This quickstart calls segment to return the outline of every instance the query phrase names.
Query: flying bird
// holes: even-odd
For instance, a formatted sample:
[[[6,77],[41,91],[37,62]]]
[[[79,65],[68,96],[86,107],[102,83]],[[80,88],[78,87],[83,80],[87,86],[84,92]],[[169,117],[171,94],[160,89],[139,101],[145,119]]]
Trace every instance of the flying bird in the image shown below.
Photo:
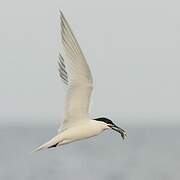
[[[64,120],[62,125],[58,131],[57,135],[50,140],[46,143],[40,146],[33,151],[37,151],[56,147],[76,141],[92,137],[98,135],[104,131],[111,129],[119,133],[124,140],[127,135],[126,131],[116,125],[109,119],[104,117],[93,119],[89,118],[89,112],[88,114],[91,95],[93,88],[93,80],[91,72],[86,60],[78,43],[69,25],[62,12],[60,10],[61,34],[61,40],[63,48],[64,58],[60,53],[58,62],[59,66],[59,73],[60,77],[63,82],[67,87],[67,93],[65,101],[65,109]]]

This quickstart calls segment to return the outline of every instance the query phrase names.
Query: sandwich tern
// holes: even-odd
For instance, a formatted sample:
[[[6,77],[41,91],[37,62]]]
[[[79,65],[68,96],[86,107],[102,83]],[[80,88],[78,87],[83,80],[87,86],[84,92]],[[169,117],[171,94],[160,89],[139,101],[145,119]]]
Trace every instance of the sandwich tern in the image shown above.
[[[91,119],[88,113],[91,95],[93,88],[93,79],[88,65],[80,47],[69,25],[62,12],[60,10],[61,30],[61,40],[63,48],[64,56],[59,53],[59,74],[62,80],[67,87],[67,93],[65,103],[65,112],[63,124],[61,128],[58,131],[57,135],[50,140],[46,143],[40,146],[33,151],[37,151],[56,147],[76,141],[88,138],[95,136],[99,134],[105,130],[111,129],[119,133],[124,140],[127,135],[126,131],[114,124],[110,119],[102,117],[102,118]]]

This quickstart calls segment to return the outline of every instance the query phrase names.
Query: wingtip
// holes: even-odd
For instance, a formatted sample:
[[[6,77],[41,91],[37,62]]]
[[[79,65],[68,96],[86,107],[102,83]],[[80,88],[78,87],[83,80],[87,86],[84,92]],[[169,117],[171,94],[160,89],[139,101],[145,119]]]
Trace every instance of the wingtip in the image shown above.
[[[62,12],[60,8],[58,9],[60,14],[62,14]]]
[[[60,17],[63,18],[64,18],[63,11],[62,13],[61,9],[59,9]]]

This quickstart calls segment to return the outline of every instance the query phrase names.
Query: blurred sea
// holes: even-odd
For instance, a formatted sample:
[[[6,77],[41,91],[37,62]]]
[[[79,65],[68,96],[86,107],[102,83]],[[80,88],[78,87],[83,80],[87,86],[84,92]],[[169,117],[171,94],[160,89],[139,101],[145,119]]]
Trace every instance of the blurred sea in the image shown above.
[[[66,145],[62,147],[37,153],[30,153],[34,148],[43,143],[56,134],[57,127],[50,125],[17,125],[0,125],[0,180],[67,180],[118,180],[180,180],[180,127],[175,125],[163,126],[130,126],[125,128],[128,130],[128,136],[127,140],[123,141],[119,134],[114,132],[108,131],[96,137]]]

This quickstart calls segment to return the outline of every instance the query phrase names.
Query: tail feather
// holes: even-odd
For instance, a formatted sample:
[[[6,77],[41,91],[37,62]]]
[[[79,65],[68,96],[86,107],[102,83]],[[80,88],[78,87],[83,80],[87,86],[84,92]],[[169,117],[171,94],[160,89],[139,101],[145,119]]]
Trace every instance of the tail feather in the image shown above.
[[[44,144],[42,144],[42,145],[38,147],[34,150],[31,152],[37,152],[38,151],[47,149],[55,147],[59,144],[60,140],[59,135],[56,136],[49,141]]]

